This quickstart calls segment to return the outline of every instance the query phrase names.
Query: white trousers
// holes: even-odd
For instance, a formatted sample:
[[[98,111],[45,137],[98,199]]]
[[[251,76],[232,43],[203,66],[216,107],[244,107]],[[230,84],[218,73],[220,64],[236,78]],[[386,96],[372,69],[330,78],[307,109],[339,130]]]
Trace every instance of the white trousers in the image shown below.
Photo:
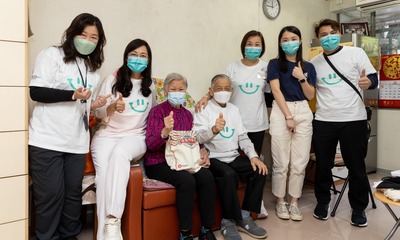
[[[130,160],[139,160],[144,154],[146,150],[145,136],[139,136],[141,135],[120,137],[114,136],[100,137],[95,135],[91,144],[91,148],[96,174],[95,180],[96,188],[97,213],[98,223],[97,240],[104,240],[104,228],[105,220],[108,215],[112,215],[118,218],[121,218],[123,213],[126,196],[126,190],[129,178],[130,166]]]
[[[270,120],[271,148],[273,161],[272,184],[272,193],[277,197],[285,197],[287,191],[290,196],[297,198],[301,197],[304,180],[305,169],[309,160],[309,156],[312,136],[312,124],[313,116],[307,101],[287,102],[288,107],[296,123],[296,134],[289,131],[286,124],[286,120],[277,103],[274,100]]]

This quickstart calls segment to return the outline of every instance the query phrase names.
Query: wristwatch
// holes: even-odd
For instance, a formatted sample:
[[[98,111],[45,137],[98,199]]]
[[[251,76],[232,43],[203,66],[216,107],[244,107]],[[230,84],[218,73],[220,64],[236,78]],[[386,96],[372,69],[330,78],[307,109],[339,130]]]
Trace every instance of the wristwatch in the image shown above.
[[[303,79],[299,80],[299,82],[300,84],[306,82],[306,79]]]
[[[210,153],[210,150],[208,148],[204,147],[204,148],[209,156]]]

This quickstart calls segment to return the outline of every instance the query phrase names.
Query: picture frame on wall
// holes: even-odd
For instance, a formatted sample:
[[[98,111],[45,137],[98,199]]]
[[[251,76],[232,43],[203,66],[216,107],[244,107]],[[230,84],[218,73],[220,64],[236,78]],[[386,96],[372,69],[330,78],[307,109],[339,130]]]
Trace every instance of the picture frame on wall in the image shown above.
[[[353,22],[351,23],[341,23],[341,34],[351,33],[362,34],[368,36],[369,36],[369,33],[368,22]]]

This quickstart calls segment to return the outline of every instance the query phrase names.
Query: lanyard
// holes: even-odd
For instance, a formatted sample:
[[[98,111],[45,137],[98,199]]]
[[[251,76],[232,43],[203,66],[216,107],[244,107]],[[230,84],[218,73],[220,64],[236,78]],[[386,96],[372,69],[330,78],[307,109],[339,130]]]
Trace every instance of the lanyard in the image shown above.
[[[83,87],[86,88],[87,86],[87,67],[85,63],[85,66],[86,70],[85,79],[84,79],[82,74],[81,69],[80,69],[78,64],[76,60],[75,62],[76,64],[78,69],[83,83]],[[84,103],[87,101],[85,100],[81,100],[82,103]]]
[[[81,103],[85,103],[85,113],[83,115],[83,119],[85,130],[88,131],[89,127],[88,120],[88,116],[86,108],[86,105],[87,101],[81,99]],[[81,71],[77,62],[76,60],[75,62],[76,64],[80,74],[83,84],[84,88],[88,87],[87,86],[87,67],[85,63],[86,72],[85,79],[84,79]]]

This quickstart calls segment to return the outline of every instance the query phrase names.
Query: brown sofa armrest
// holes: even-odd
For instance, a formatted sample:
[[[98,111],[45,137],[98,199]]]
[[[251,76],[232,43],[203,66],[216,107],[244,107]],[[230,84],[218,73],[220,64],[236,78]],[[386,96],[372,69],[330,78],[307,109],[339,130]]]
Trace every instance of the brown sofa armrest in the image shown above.
[[[138,166],[132,166],[130,169],[130,173],[127,188],[127,192],[124,211],[121,222],[121,227],[123,238],[126,240],[142,240],[142,207],[143,185],[143,176],[142,169]]]

